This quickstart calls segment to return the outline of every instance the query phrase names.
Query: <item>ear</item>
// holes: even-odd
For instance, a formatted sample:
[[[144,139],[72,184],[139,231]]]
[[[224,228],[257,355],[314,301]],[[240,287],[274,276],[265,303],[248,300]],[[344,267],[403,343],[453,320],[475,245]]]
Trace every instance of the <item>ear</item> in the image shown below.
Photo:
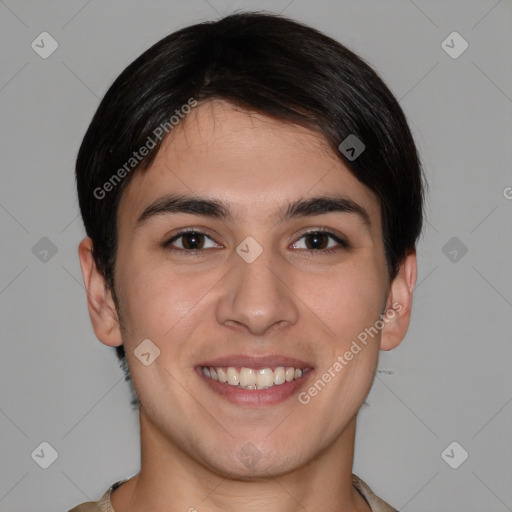
[[[117,312],[112,295],[106,284],[105,278],[97,268],[93,253],[93,246],[92,239],[87,237],[79,244],[78,251],[83,278],[87,296],[88,310],[96,337],[104,344],[110,346],[117,346],[122,344],[121,331]]]
[[[411,250],[403,261],[397,274],[390,285],[383,321],[384,325],[382,329],[380,349],[387,351],[396,347],[400,344],[408,330],[411,315],[413,291],[416,284],[417,274],[417,263],[415,250]]]

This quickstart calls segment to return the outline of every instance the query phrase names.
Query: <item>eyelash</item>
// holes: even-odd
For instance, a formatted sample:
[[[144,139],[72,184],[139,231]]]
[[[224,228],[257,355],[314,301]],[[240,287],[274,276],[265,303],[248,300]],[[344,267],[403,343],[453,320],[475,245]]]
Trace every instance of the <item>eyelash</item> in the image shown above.
[[[327,228],[315,228],[302,233],[297,240],[298,241],[309,235],[316,234],[327,235],[340,245],[337,247],[326,249],[298,249],[301,251],[312,254],[312,253],[329,254],[333,253],[341,249],[350,249],[350,245],[345,240],[341,238],[333,231]],[[209,249],[184,249],[173,247],[172,243],[187,234],[194,233],[199,235],[203,235],[213,241],[212,237],[197,229],[192,228],[183,230],[173,236],[162,244],[163,248],[173,251],[185,253],[192,256]]]

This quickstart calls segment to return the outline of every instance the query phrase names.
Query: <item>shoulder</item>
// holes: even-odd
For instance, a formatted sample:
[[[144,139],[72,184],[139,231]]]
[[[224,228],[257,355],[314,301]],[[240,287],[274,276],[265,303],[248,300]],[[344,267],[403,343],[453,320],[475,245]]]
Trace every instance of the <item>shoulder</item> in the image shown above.
[[[353,474],[352,477],[353,485],[365,499],[371,508],[372,512],[398,512],[397,510],[383,500],[378,497],[362,479]]]
[[[98,501],[91,501],[82,503],[71,509],[67,512],[115,512],[112,507],[110,500],[110,496],[113,490],[126,481],[126,479],[115,482],[109,487]]]

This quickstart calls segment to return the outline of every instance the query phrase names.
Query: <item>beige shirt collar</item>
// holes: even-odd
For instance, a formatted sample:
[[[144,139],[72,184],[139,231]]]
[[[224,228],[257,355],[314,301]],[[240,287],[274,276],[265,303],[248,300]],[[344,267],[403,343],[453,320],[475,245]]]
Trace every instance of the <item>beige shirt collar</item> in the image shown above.
[[[356,475],[352,475],[352,480],[354,486],[367,502],[371,508],[372,512],[398,512],[397,510],[375,495],[368,485]],[[127,478],[114,483],[103,495],[97,502],[87,502],[77,506],[67,512],[115,512],[110,501],[110,495],[116,488],[128,480]]]

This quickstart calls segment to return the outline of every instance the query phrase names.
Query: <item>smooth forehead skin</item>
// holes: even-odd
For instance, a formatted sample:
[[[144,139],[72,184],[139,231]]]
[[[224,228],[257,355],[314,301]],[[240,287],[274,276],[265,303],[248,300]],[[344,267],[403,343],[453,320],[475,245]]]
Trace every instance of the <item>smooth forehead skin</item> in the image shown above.
[[[371,225],[367,228],[356,215],[346,215],[345,228],[366,232],[364,236],[359,236],[358,241],[373,245],[377,266],[382,266],[382,277],[387,276],[384,260],[380,206],[376,195],[356,179],[333,152],[322,135],[300,126],[282,122],[257,113],[244,111],[223,100],[212,100],[198,106],[170,134],[162,144],[149,170],[137,172],[122,195],[118,212],[118,224],[119,242],[127,236],[137,237],[137,218],[152,201],[167,193],[197,194],[221,200],[229,205],[236,223],[224,225],[233,232],[242,226],[245,233],[237,232],[241,237],[252,236],[261,243],[270,233],[277,234],[278,220],[277,214],[284,205],[299,198],[340,193],[362,206],[370,215]],[[160,219],[152,219],[149,223],[157,223]]]

